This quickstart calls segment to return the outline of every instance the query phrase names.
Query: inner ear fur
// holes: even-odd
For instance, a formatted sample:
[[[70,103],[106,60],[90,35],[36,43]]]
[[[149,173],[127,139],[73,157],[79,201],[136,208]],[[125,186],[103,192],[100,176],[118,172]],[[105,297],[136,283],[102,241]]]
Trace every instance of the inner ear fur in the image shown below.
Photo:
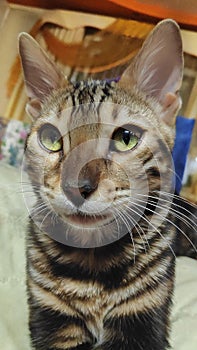
[[[162,110],[162,114],[161,116],[166,123],[170,124],[174,123],[174,117],[181,105],[181,100],[179,95],[179,91],[181,86],[183,74],[183,53],[180,29],[176,22],[172,20],[164,20],[159,23],[146,39],[141,49],[128,67],[124,72],[120,80],[120,84],[125,88],[136,89],[145,95],[145,97],[151,97],[161,104]]]

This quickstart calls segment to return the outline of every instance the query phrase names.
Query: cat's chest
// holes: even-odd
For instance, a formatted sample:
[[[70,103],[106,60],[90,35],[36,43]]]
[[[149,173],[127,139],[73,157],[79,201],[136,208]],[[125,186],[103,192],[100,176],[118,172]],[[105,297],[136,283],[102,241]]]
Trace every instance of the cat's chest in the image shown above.
[[[116,299],[117,291],[109,291],[105,290],[102,286],[95,282],[84,283],[80,281],[71,282],[65,281],[64,296],[66,303],[71,307],[75,314],[82,320],[94,339],[95,347],[101,344],[108,338],[107,331],[105,324],[111,311],[116,307],[116,303],[120,301]]]

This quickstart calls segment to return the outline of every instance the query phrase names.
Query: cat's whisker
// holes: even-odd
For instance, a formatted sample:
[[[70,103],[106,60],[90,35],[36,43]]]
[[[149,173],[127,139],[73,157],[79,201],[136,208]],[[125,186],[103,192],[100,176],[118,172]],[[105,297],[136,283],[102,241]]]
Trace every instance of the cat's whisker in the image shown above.
[[[29,211],[29,209],[26,216],[25,217],[26,219],[30,216],[32,219],[36,217],[35,216],[41,213],[48,208],[46,204],[44,202],[39,204],[38,204]]]
[[[35,203],[37,204],[33,207],[31,212],[32,212],[36,211],[45,206],[47,209],[47,206],[45,202],[37,202],[39,203]]]
[[[153,191],[153,193],[157,193],[158,195],[161,194],[161,195],[168,196],[172,198],[172,201],[175,197],[178,201],[179,200],[183,201],[192,207],[196,210],[197,210],[197,206],[196,204],[189,201],[185,198],[180,197],[180,196],[175,194],[162,191]],[[191,213],[195,218],[197,217]]]
[[[145,234],[144,233],[142,229],[136,220],[134,222],[133,218],[131,219],[130,215],[129,218],[132,223],[135,227],[139,235],[142,240],[144,247],[145,252],[146,250],[146,246],[144,241],[137,227],[139,227],[139,228],[141,231],[149,247],[149,244]],[[136,214],[139,215],[139,213],[138,213],[132,208],[131,208],[124,203],[125,202],[121,203],[121,202],[122,201],[118,200],[117,199],[116,204],[120,204],[120,203],[123,204],[124,207]],[[135,205],[135,203],[133,202],[131,203],[130,201],[130,203]],[[128,216],[128,212],[126,210],[126,212]]]
[[[191,218],[189,220],[195,225],[193,226],[197,226],[196,214],[195,216],[193,213],[177,203],[175,203],[172,201],[167,200],[162,197],[160,200],[162,202],[168,203],[169,205],[174,206],[179,208],[183,211],[184,211],[191,216],[192,216],[196,219],[195,220],[194,222]],[[184,200],[178,196],[177,197],[177,198],[183,200],[183,202],[185,201],[186,203],[190,205],[195,209],[197,210],[197,206],[193,205],[191,205],[193,204]],[[181,211],[181,215],[183,215],[188,221],[188,216],[184,214]],[[149,195],[148,198],[155,199],[156,199],[156,197]],[[139,196],[143,196],[145,195],[139,194],[136,195]],[[179,212],[177,211],[173,208],[173,211]],[[174,196],[170,197],[173,199],[174,199]],[[182,219],[182,216],[179,217]]]
[[[23,194],[32,192],[31,193],[39,194],[40,192],[40,187],[35,185],[31,185],[30,183],[21,183],[18,185],[20,185],[17,191],[17,193],[20,193],[18,194],[22,193]]]
[[[142,217],[142,221],[143,219],[148,225],[152,225],[151,226],[155,232],[157,232],[161,237],[167,244],[169,248],[174,256],[175,258],[176,256],[176,255],[174,251],[171,246],[167,240],[155,225],[143,215]],[[134,203],[135,207],[135,210],[137,205],[140,208],[144,209],[144,206],[139,204],[140,203]],[[155,212],[152,210],[150,211],[154,214]],[[140,214],[140,213],[141,212],[137,213]]]
[[[147,244],[150,249],[150,246],[147,238],[145,233],[144,232],[142,228],[136,220],[135,219],[135,223],[133,220],[133,222],[135,225],[135,227],[142,241],[144,248],[145,252],[147,253],[146,249],[146,245]],[[125,204],[124,203],[124,207],[128,208],[126,209],[138,215],[140,214],[132,208],[131,208]],[[142,235],[140,234],[139,229],[142,233]],[[135,204],[134,202],[133,204]],[[143,235],[143,237],[141,236]],[[146,243],[145,245],[145,243],[146,241]],[[145,241],[144,240],[145,238]]]
[[[39,192],[40,190],[40,188],[33,187],[31,186],[32,187],[28,186],[24,187],[22,186],[19,190],[21,191],[19,192],[26,191]]]
[[[197,223],[195,222],[191,219],[189,217],[189,220],[187,215],[186,217],[186,215],[182,213],[181,212],[181,215],[179,211],[175,209],[171,206],[169,209],[169,212],[175,216],[173,217],[177,217],[175,218],[182,220],[182,222],[184,222],[186,226],[195,230],[197,227]],[[157,208],[165,209],[165,207],[161,205],[157,204],[156,203]],[[149,203],[154,204],[155,204],[154,201],[149,200]],[[183,209],[180,205],[179,207],[181,207]],[[172,204],[173,206],[173,203]]]
[[[46,204],[44,203],[40,205],[33,208],[33,210],[31,210],[30,215],[31,219],[35,220],[34,219],[35,217],[47,210],[48,210],[48,208]]]
[[[176,178],[180,181],[181,184],[182,180],[180,176],[179,176],[177,172],[176,174],[176,172],[173,168],[169,167],[166,168],[171,172],[172,172],[172,173],[175,177]]]
[[[145,252],[146,255],[147,253],[147,251],[145,242],[140,232],[141,231],[143,235],[144,236],[145,236],[143,231],[139,224],[137,224],[139,223],[135,221],[130,218],[130,219],[133,223],[137,232],[139,236],[141,241],[142,241],[143,248]],[[144,237],[146,241],[147,243],[148,241],[147,242],[147,238]],[[149,242],[148,245],[149,247]]]
[[[114,207],[114,209],[119,217],[120,217],[120,219],[126,227],[128,230],[128,234],[129,232],[132,241],[133,249],[134,264],[135,264],[135,260],[136,252],[135,244],[131,231],[131,229],[127,220],[125,217],[125,216],[119,209]]]
[[[40,187],[38,186],[31,186],[27,184],[26,185],[22,185],[21,184],[20,189],[25,189],[28,188],[26,189],[36,190],[40,190]]]
[[[42,205],[41,205],[37,207],[33,208],[33,211],[32,209],[30,213],[32,214],[34,214],[36,215],[36,213],[39,214],[44,210],[42,209],[48,209],[46,205],[44,204]],[[32,215],[30,216],[33,217]]]
[[[54,227],[57,222],[57,218],[58,216],[56,212],[55,214],[54,210],[52,213],[51,220],[52,225],[53,225]]]
[[[36,217],[37,219],[38,214],[44,213],[46,210],[46,208],[44,208],[40,210],[39,213],[35,213],[34,215],[30,215],[31,219],[37,223]]]
[[[166,217],[165,216],[165,221],[166,221],[173,225],[177,230],[179,232],[184,236],[191,245],[197,254],[197,248],[191,240],[184,231],[171,220]],[[149,208],[146,208],[146,210],[147,210],[155,215],[156,215],[162,218],[163,221],[164,219],[164,217],[156,211],[153,210]],[[142,206],[137,203],[136,204],[136,205],[141,207]],[[163,206],[162,209],[165,209]],[[141,202],[143,202],[142,200]],[[170,210],[169,211],[170,213]]]
[[[112,214],[117,226],[117,237],[119,240],[120,236],[120,231],[121,233],[120,229],[120,226],[115,214],[114,214],[112,210]]]
[[[166,217],[165,216],[165,221],[166,221],[173,225],[179,232],[183,234],[183,235],[188,241],[197,253],[197,249],[193,243],[190,239],[184,232],[181,228],[177,226],[174,222]],[[162,220],[163,222],[164,218],[162,215],[155,211],[149,208],[146,208],[146,210],[147,210],[154,215],[159,216]],[[141,204],[136,203],[136,206],[143,207],[143,206],[139,205]],[[152,225],[151,221],[149,219],[149,223]],[[159,230],[156,231],[160,232]],[[143,219],[145,219],[144,216]],[[142,200],[141,202],[143,202]]]
[[[40,193],[39,191],[29,190],[23,190],[19,192],[16,193],[21,194],[23,195],[23,199],[24,198],[34,197],[36,200],[37,196],[35,196],[40,194]]]
[[[197,222],[194,222],[190,217],[188,220],[188,216],[181,212],[181,215],[179,211],[173,208],[173,206],[179,207],[180,209],[185,210],[189,215],[192,213],[185,208],[179,205],[165,199],[161,198],[160,201],[165,203],[169,204],[169,211],[171,214],[172,212],[174,216],[179,219],[187,225],[185,226],[187,226],[195,230],[197,227]],[[161,203],[159,204],[154,202],[149,199],[148,203],[149,202],[151,204],[156,205],[157,208],[164,209],[165,211],[166,207]],[[155,199],[155,197],[153,196],[149,196],[149,198]],[[141,200],[141,202],[143,202],[143,200]],[[140,200],[139,198],[138,201],[140,201]]]
[[[47,214],[46,214],[41,222],[40,226],[39,224],[39,229],[41,229],[44,222],[50,214],[53,214],[51,213],[53,212],[51,208]]]
[[[26,181],[19,181],[18,184],[20,186],[28,186],[32,188],[38,188],[39,190],[40,186],[41,185],[37,185],[33,183]]]
[[[27,192],[28,193],[24,192],[26,193],[21,193],[25,196],[25,200],[27,203],[27,199],[28,199],[32,200],[34,197],[35,201],[36,199],[35,193]]]

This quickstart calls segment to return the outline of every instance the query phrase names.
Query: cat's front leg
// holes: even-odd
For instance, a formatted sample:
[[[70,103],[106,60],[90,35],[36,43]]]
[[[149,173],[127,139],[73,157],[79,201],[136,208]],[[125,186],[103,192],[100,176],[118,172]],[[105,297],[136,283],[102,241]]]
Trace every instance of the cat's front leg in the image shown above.
[[[106,333],[106,341],[102,344],[94,348],[96,350],[161,350],[165,350],[169,349],[168,336],[168,317],[164,305],[164,308],[155,309],[148,312],[142,312],[139,314],[131,316],[122,316],[118,318],[112,318],[107,321],[105,325]]]
[[[29,326],[33,349],[38,350],[92,350],[92,341],[91,336],[88,331],[84,323],[81,319],[76,316],[69,316],[62,312],[56,311],[46,307],[42,307],[35,302],[30,299],[30,303]]]

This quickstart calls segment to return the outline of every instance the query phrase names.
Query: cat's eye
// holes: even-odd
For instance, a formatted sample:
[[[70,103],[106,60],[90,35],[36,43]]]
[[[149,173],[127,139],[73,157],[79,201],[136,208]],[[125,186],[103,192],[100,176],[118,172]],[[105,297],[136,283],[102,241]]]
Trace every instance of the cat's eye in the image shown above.
[[[49,151],[53,152],[57,152],[61,150],[62,148],[62,138],[60,133],[58,129],[52,125],[50,124],[45,124],[47,125],[43,125],[39,131],[39,140],[42,146]]]
[[[140,137],[140,133],[138,132],[135,133],[135,132],[128,130],[123,127],[116,129],[112,137],[112,148],[117,151],[122,152],[123,152],[131,150],[135,147],[136,147],[139,141]]]

